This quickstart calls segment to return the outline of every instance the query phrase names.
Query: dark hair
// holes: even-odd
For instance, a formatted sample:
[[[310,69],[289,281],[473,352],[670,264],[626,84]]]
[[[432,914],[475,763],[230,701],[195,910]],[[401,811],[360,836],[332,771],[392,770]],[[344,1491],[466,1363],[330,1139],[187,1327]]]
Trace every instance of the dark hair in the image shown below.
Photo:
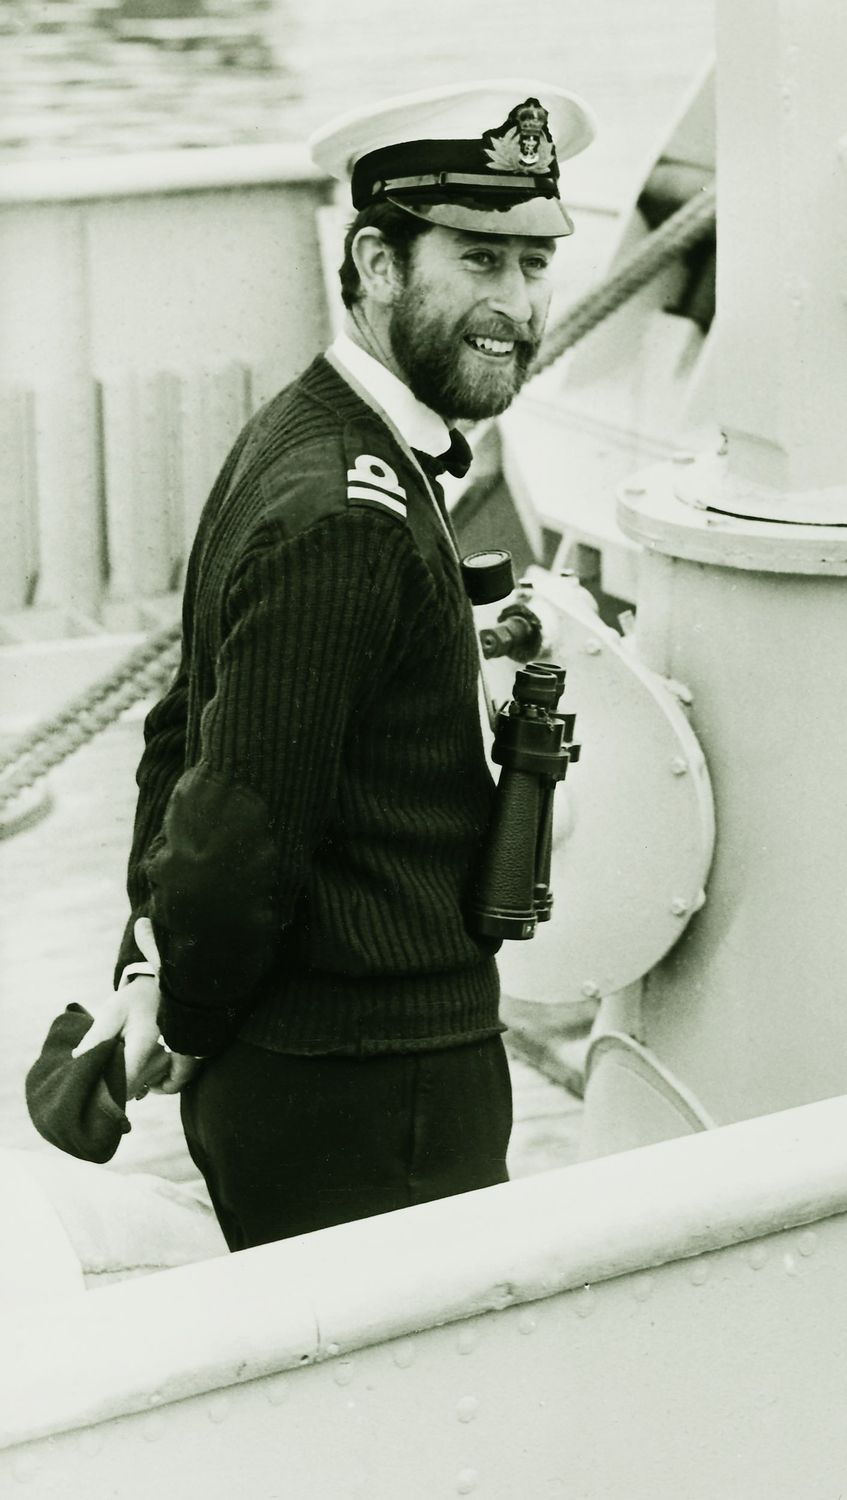
[[[410,213],[390,202],[383,201],[360,210],[346,232],[344,244],[344,257],[339,271],[342,299],[348,310],[360,299],[361,285],[358,271],[353,260],[352,247],[356,235],[362,228],[374,228],[378,230],[395,257],[402,272],[406,272],[413,243],[433,226],[429,222]]]

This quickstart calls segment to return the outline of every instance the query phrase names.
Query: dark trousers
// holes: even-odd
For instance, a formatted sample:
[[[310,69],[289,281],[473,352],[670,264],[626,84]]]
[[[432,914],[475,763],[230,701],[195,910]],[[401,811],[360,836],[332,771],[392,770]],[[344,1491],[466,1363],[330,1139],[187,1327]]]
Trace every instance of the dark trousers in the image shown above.
[[[282,1055],[239,1041],[205,1065],[182,1094],[182,1119],[189,1152],[204,1177],[229,1249],[235,1250],[507,1181],[506,1154],[512,1123],[511,1083],[501,1036],[437,1051],[360,1058]]]

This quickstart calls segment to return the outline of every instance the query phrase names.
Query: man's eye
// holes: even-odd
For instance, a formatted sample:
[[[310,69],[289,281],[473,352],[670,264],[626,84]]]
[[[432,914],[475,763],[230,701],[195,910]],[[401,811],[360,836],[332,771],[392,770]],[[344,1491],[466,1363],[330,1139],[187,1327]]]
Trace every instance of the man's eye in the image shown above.
[[[529,258],[523,262],[525,270],[534,274],[544,274],[549,268],[549,261],[541,256]]]
[[[464,259],[472,263],[487,266],[494,264],[494,256],[493,252],[486,250],[476,250],[465,253]]]

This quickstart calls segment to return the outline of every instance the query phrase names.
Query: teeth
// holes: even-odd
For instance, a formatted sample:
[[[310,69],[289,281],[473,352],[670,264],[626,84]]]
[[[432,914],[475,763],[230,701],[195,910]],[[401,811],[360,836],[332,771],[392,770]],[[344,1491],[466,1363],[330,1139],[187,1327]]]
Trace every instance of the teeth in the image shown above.
[[[475,347],[486,352],[497,354],[507,354],[512,352],[515,346],[513,341],[498,340],[488,337],[469,336],[469,341]]]

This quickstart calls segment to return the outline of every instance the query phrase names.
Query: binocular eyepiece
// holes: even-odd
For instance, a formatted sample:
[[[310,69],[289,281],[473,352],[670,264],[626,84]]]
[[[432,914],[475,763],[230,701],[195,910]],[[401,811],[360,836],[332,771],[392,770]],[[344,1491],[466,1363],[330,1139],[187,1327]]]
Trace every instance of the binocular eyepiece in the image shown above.
[[[493,816],[483,846],[479,871],[471,899],[470,916],[473,929],[483,936],[524,940],[533,937],[538,922],[550,919],[553,901],[550,883],[553,796],[557,783],[565,778],[569,763],[577,761],[580,748],[572,743],[576,716],[556,712],[565,684],[565,669],[551,663],[530,662],[516,672],[511,703],[499,711],[494,726],[493,760],[502,767],[497,789]]]

